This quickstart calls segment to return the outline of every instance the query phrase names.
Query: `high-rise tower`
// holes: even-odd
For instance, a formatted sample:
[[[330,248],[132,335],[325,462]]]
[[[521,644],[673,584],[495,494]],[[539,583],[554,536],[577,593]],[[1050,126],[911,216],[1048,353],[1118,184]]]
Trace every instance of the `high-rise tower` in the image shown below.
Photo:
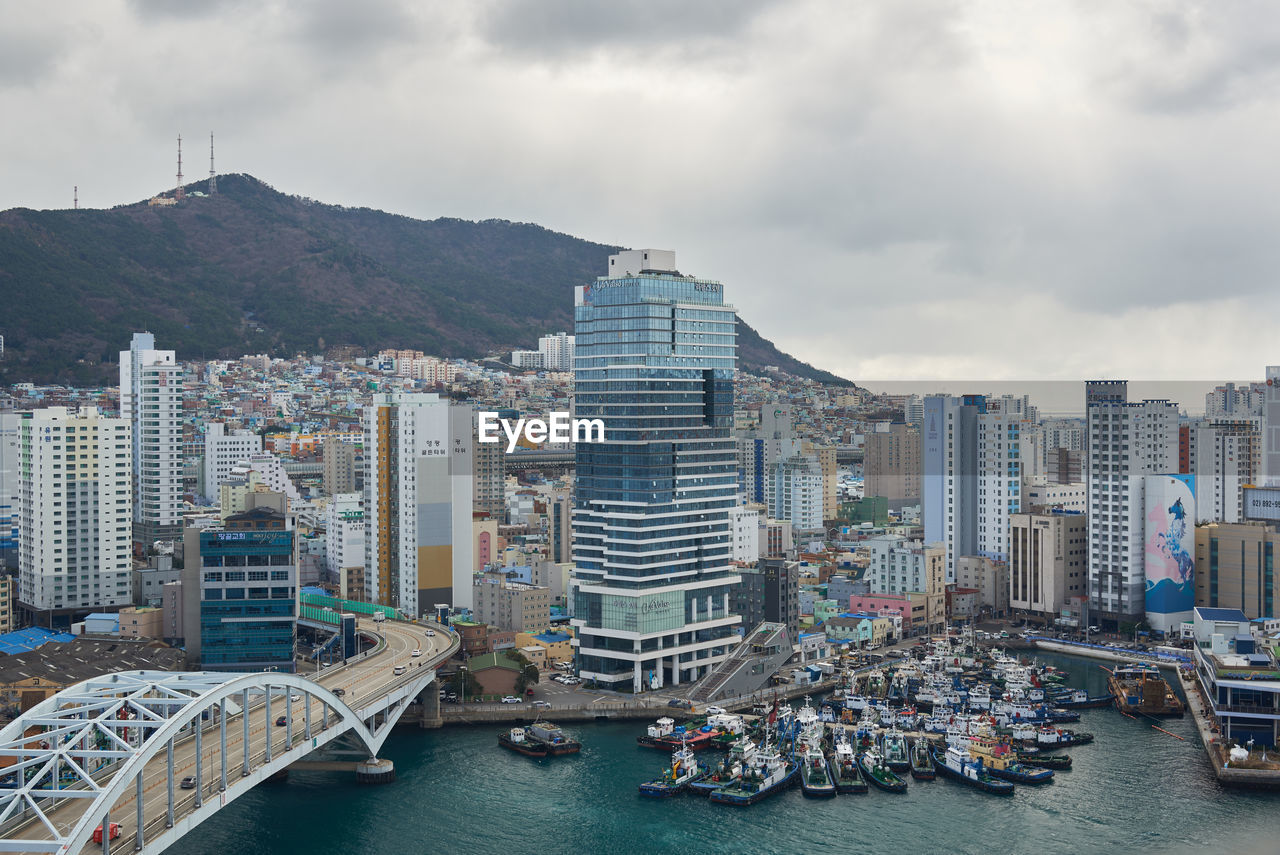
[[[631,250],[610,256],[607,275],[577,288],[575,312],[575,416],[604,420],[605,442],[577,444],[574,504],[574,624],[578,634],[578,668],[583,676],[609,686],[628,685],[634,691],[686,683],[701,677],[730,653],[740,618],[729,611],[730,588],[740,580],[731,567],[730,509],[735,505],[738,486],[733,422],[736,310],[725,304],[722,283],[679,274],[673,251]]]
[[[134,333],[129,350],[120,352],[120,414],[132,424],[133,540],[143,549],[158,540],[180,540],[182,525],[182,467],[181,450],[182,370],[172,350],[155,350],[155,336],[150,333]]]

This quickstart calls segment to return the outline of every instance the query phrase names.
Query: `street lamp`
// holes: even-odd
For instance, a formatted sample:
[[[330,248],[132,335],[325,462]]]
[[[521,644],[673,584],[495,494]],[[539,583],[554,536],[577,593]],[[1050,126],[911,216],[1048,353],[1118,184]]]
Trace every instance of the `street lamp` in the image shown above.
[[[464,706],[466,702],[466,689],[468,670],[465,665],[459,665],[459,671],[461,674],[461,702]]]

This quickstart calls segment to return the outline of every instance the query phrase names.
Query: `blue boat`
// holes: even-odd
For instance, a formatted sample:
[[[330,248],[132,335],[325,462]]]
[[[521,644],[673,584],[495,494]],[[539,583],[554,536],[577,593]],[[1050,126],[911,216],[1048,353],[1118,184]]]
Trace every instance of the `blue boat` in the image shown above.
[[[761,751],[748,767],[736,778],[710,794],[710,800],[715,803],[745,806],[754,804],[793,785],[797,779],[800,767],[794,758],[785,757],[775,750],[767,749]]]
[[[943,753],[935,749],[933,757],[937,773],[987,793],[997,795],[1012,795],[1014,788],[1013,784],[993,777],[980,759],[971,757],[966,751],[952,744]]]

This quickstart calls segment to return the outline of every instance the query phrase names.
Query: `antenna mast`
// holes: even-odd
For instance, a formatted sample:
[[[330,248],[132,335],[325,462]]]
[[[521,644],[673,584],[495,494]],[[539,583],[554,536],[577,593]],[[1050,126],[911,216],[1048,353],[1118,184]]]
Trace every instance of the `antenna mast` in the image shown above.
[[[214,136],[211,131],[210,138],[210,165],[209,182],[208,186],[210,195],[217,195],[217,186],[216,173],[214,167]]]
[[[181,137],[179,133],[177,140],[177,184],[175,192],[175,199],[179,200],[183,199],[184,192],[183,187],[182,160],[181,155]]]
[[[78,185],[73,186],[73,209],[78,209]]]

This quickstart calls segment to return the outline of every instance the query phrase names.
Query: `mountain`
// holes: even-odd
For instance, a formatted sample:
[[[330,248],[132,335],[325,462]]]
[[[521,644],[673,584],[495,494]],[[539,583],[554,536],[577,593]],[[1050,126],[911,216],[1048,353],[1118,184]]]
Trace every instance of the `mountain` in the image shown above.
[[[181,359],[228,357],[260,352],[286,356],[340,345],[410,348],[441,355],[473,357],[534,346],[539,335],[572,328],[573,285],[594,281],[614,247],[582,240],[534,225],[497,220],[474,222],[447,218],[423,221],[370,209],[333,206],[282,193],[249,175],[220,175],[216,196],[190,196],[175,206],[138,203],[105,210],[7,210],[0,215],[0,333],[5,339],[5,359],[0,362],[0,382],[102,383],[114,380],[113,363],[136,330],[148,329]],[[739,320],[739,366],[756,374],[766,366],[833,384],[851,384],[788,356]]]

